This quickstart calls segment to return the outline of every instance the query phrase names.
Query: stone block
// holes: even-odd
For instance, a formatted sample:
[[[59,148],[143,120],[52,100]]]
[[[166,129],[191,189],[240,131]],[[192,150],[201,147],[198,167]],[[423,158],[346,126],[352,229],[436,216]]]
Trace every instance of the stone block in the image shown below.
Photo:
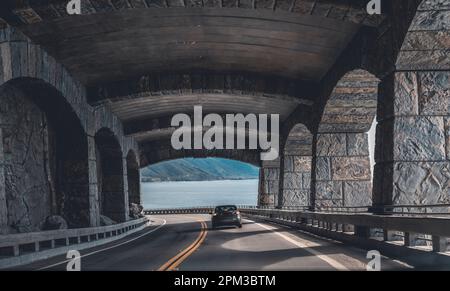
[[[436,204],[446,204],[450,203],[450,162],[402,162],[394,164],[393,183],[393,204],[413,205]]]
[[[285,156],[284,159],[284,171],[287,172],[294,172],[294,156]]]
[[[371,181],[353,181],[349,182],[343,182],[344,192],[344,206],[372,206],[372,185]]]
[[[317,157],[316,160],[316,170],[315,168],[316,174],[316,180],[331,180],[331,158],[325,157]]]
[[[343,206],[343,204],[342,199],[338,200],[316,200],[315,203],[316,207],[320,209],[320,208],[333,207],[339,207]]]
[[[356,134],[347,134],[347,154],[350,156],[368,156],[369,154],[368,142],[368,138],[367,134],[363,133],[360,133]]]
[[[409,31],[431,31],[450,30],[450,10],[441,10],[442,8],[439,8],[440,10],[428,11],[418,11],[411,24]]]
[[[309,200],[309,191],[295,190],[284,190],[283,193],[283,206],[308,206]]]
[[[267,189],[268,193],[278,195],[279,191],[279,181],[277,180],[273,181],[268,181]]]
[[[420,111],[421,115],[450,115],[450,72],[419,72],[421,88],[420,89],[419,101]]]
[[[393,155],[395,160],[399,161],[403,160],[410,161],[422,161],[445,160],[445,137],[444,122],[442,117],[421,117],[397,117],[394,122],[394,150]]]
[[[295,172],[310,173],[311,171],[312,157],[304,156],[295,156],[293,160],[294,166],[294,170]]]
[[[342,200],[343,198],[342,186],[342,182],[338,181],[330,181],[326,182],[318,181],[316,183],[316,197],[315,195],[316,200]]]
[[[424,10],[442,10],[447,9],[445,10],[450,10],[450,0],[424,0],[426,1],[422,1],[418,8],[419,11]]]
[[[279,178],[279,169],[277,168],[267,168],[269,169],[264,169],[264,179],[268,181],[272,181],[280,179]]]
[[[342,180],[346,181],[369,180],[371,179],[370,166],[370,162],[369,157],[336,157],[332,159],[332,180]]]
[[[346,134],[319,134],[317,142],[317,156],[346,156]]]
[[[418,114],[418,80],[416,72],[402,72],[398,73],[395,73],[394,88],[394,92],[388,92],[384,92],[389,95],[385,97],[394,99],[394,113],[396,116],[403,115],[414,115]],[[391,96],[392,93],[395,95]]]
[[[311,187],[311,173],[303,173],[302,176],[302,189],[310,189]]]
[[[450,70],[450,49],[440,49],[442,50],[420,51],[402,51],[399,55],[396,65],[398,70],[409,70],[413,71],[424,70]]]
[[[285,173],[283,181],[283,185],[284,189],[298,189],[302,188],[302,174],[294,173]]]
[[[270,194],[263,193],[265,194],[259,194],[259,200],[260,206],[273,206],[274,204],[274,195]]]
[[[402,47],[402,50],[408,51],[413,50],[419,50],[423,51],[428,50],[441,50],[450,47],[450,29],[445,31],[416,31],[408,32]]]

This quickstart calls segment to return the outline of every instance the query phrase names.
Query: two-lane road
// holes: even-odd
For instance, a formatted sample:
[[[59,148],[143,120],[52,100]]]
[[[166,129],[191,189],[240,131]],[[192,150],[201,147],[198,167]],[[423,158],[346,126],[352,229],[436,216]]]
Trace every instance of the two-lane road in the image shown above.
[[[248,220],[243,220],[243,228],[227,228],[211,230],[208,215],[167,215],[163,216],[152,216],[152,226],[121,240],[98,247],[81,251],[81,270],[199,270],[235,271],[240,270],[252,271],[257,270],[365,270],[367,262],[366,251],[346,246],[336,242],[327,240],[287,228],[271,224]],[[23,270],[66,270],[67,261],[64,255],[17,268]],[[391,269],[405,269],[404,265],[382,258],[382,270]]]

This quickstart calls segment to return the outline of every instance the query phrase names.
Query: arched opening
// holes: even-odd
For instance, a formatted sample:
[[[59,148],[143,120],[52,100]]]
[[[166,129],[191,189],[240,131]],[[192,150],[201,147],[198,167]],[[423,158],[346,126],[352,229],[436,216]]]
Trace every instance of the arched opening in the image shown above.
[[[140,171],[139,166],[136,155],[135,155],[134,151],[129,151],[129,152],[126,158],[127,170],[128,193],[128,198],[129,204],[133,203],[133,204],[141,205],[140,180]]]
[[[378,89],[379,80],[365,70],[353,70],[342,77],[335,87],[324,109],[315,143],[315,182],[314,202],[317,209],[321,209],[333,207],[366,207],[372,205],[372,180],[368,133],[373,126],[373,122],[377,111]]]
[[[291,130],[287,138],[284,148],[283,160],[284,159],[282,198],[282,207],[289,207],[310,206],[311,178],[312,148],[312,142],[313,136],[303,124],[296,124]]]
[[[3,167],[7,220],[7,232],[25,232],[70,227],[86,227],[90,225],[89,181],[88,168],[88,150],[86,134],[76,114],[61,94],[57,90],[41,80],[26,78],[11,80],[0,88],[0,141],[3,149],[0,154],[0,163]]]
[[[99,207],[102,220],[105,221],[111,219],[115,222],[124,222],[127,218],[124,188],[124,178],[122,152],[120,144],[112,131],[103,127],[96,133],[95,138],[97,157],[97,173],[98,181]]]
[[[208,157],[209,158],[186,158],[169,160],[157,163],[144,168],[141,171],[142,183],[142,203],[145,208],[162,208],[185,207],[211,206],[225,204],[248,205],[257,205],[259,168],[247,163],[229,159]]]

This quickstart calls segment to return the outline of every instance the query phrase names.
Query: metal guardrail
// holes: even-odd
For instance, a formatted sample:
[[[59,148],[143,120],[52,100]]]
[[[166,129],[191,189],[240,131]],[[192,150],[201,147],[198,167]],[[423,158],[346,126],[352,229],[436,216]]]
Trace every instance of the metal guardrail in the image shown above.
[[[174,214],[207,214],[213,211],[215,211],[214,210],[216,206],[201,206],[197,207],[188,207],[172,208],[150,209],[145,209],[144,212],[147,215],[153,215]],[[242,208],[251,209],[260,209],[256,206],[246,205],[237,205],[238,209]]]
[[[415,246],[417,240],[426,240],[427,236],[431,236],[432,248],[434,252],[443,252],[447,251],[448,241],[450,237],[450,219],[447,217],[434,217],[398,216],[393,214],[381,215],[366,213],[334,213],[303,211],[296,211],[276,209],[263,209],[241,208],[240,212],[246,215],[256,216],[282,222],[288,222],[293,225],[304,226],[309,229],[318,228],[327,232],[341,232],[367,239],[371,239],[371,229],[383,230],[383,241],[392,241],[392,233],[402,232],[404,246]]]
[[[57,230],[37,232],[3,235],[0,236],[0,268],[13,265],[7,259],[33,254],[33,257],[39,257],[39,253],[47,252],[58,253],[59,247],[61,249],[75,245],[80,246],[84,244],[97,245],[114,240],[115,236],[118,238],[135,231],[149,223],[149,217],[142,218],[108,226],[73,229]],[[15,260],[27,263],[33,260]]]

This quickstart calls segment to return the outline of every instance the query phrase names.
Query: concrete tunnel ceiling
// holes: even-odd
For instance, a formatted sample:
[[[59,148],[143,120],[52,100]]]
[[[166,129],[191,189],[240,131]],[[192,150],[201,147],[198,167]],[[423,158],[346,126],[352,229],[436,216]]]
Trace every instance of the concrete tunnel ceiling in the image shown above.
[[[286,0],[257,0],[253,1],[241,0],[166,1],[142,0],[115,1],[93,0],[83,2],[83,15],[67,16],[65,10],[66,1],[55,0],[51,1],[29,1],[30,5],[22,6],[15,5],[14,13],[0,16],[11,22],[17,22],[21,30],[35,42],[41,45],[70,71],[72,75],[94,91],[94,97],[90,100],[91,104],[105,103],[124,123],[167,116],[180,112],[190,112],[194,105],[203,105],[206,111],[221,113],[235,112],[244,113],[279,113],[283,121],[300,104],[312,104],[311,97],[300,90],[304,84],[316,84],[323,78],[358,31],[363,25],[376,26],[381,20],[366,13],[364,1]],[[271,82],[277,78],[281,80],[279,87],[285,87],[294,82],[297,89],[274,93],[267,85],[253,87],[257,92],[248,92],[242,88],[226,90],[226,84],[198,90],[193,85],[195,71],[207,76],[221,74],[242,75],[257,82]],[[189,75],[190,85],[184,88],[177,85],[164,92],[161,77],[168,74]],[[143,78],[154,78],[158,74],[159,89],[133,90],[133,81],[141,88]],[[132,133],[140,136],[140,141],[144,141],[146,136],[159,136],[160,130],[154,134],[145,131]],[[223,82],[227,83],[227,77],[222,75]]]

